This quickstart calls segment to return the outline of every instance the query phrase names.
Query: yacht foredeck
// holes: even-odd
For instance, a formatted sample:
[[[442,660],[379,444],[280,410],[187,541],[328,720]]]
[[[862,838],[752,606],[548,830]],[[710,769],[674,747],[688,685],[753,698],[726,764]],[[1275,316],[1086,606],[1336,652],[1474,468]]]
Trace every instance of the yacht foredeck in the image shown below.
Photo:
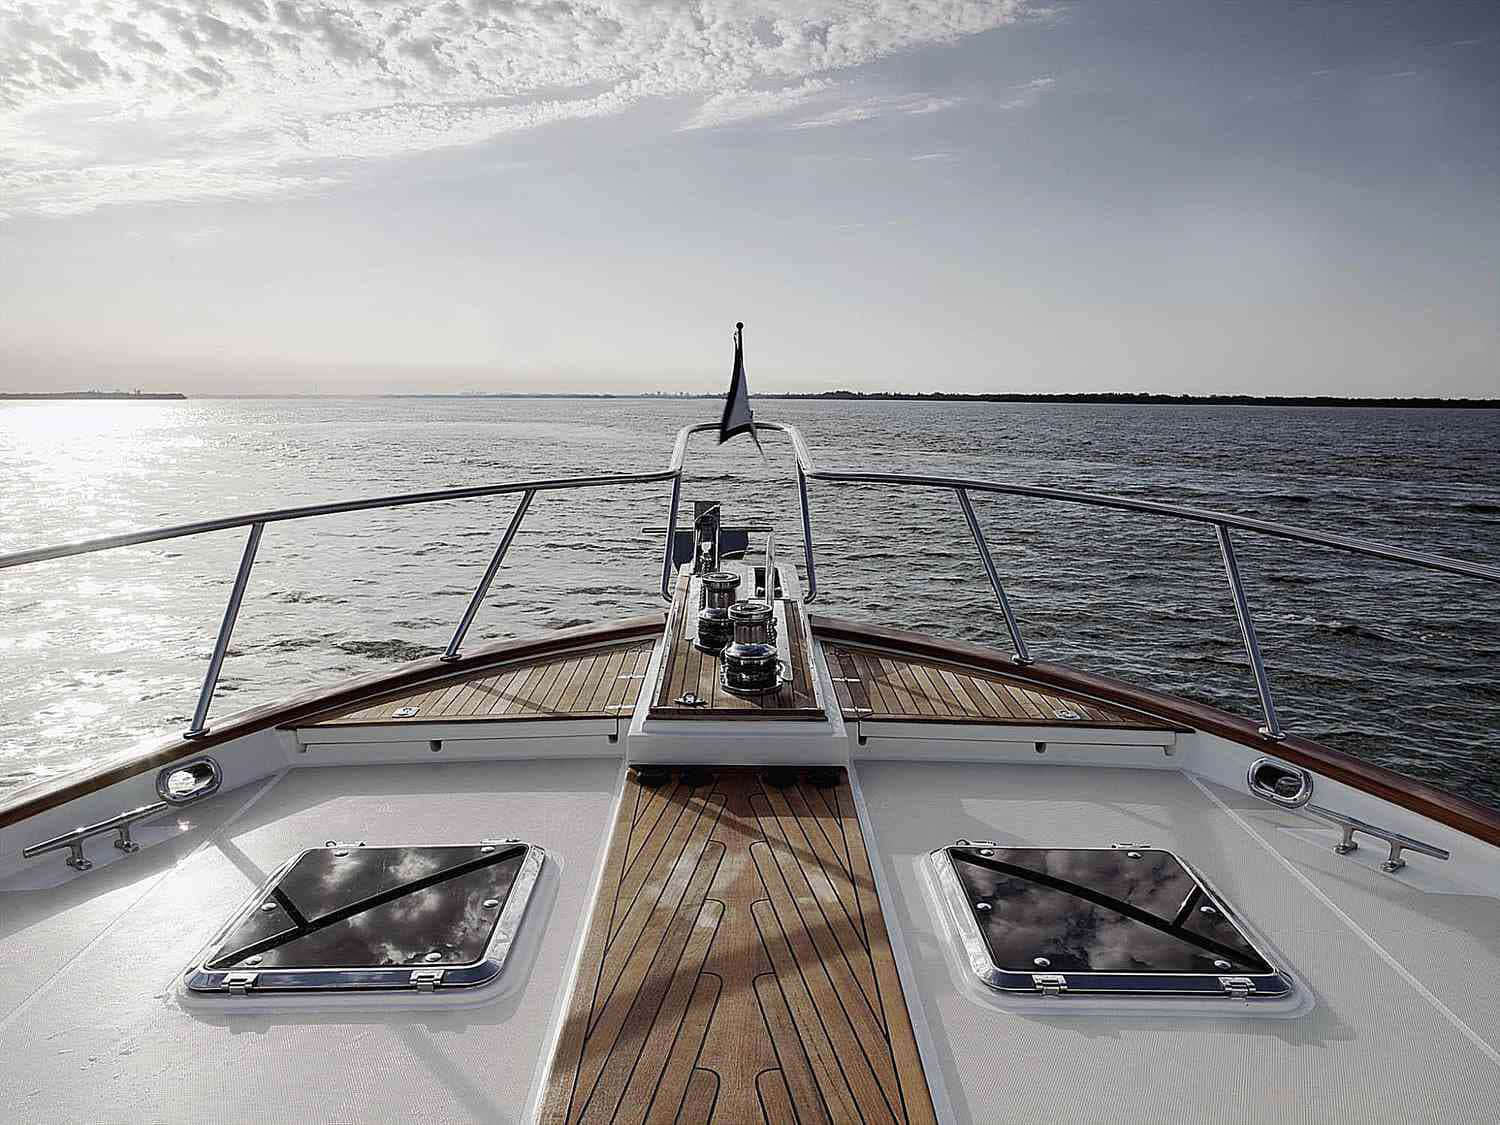
[[[806,574],[771,567],[780,683],[762,695],[723,691],[716,655],[695,646],[696,578],[672,572],[684,433],[667,473],[464,489],[465,496],[521,491],[523,498],[444,656],[206,723],[209,705],[262,526],[278,512],[203,527],[253,526],[191,730],[158,746],[8,796],[0,818],[0,1121],[726,1123],[730,1124],[1245,1121],[1500,1122],[1500,813],[1279,730],[1228,539],[1229,526],[1283,534],[1278,525],[1133,501],[1092,500],[1215,522],[1265,723],[1029,656],[967,497],[981,482],[953,481],[1016,654],[808,613],[816,588],[805,483],[903,480],[888,474],[818,473],[798,446]],[[462,644],[534,491],[671,480],[675,488],[661,583],[671,611],[464,651]],[[450,923],[493,943],[498,974],[470,987],[445,944],[382,946],[375,907],[394,909],[417,931],[442,895],[439,875],[387,870],[366,886],[354,861],[345,906],[313,913],[274,880],[312,854],[340,887],[339,858],[449,853],[449,846],[533,863],[520,913],[496,897],[445,903]],[[998,869],[996,854],[1106,852],[1129,885],[1105,889],[1048,868],[1008,896],[945,883],[939,860],[953,844]],[[350,922],[363,951],[389,949],[375,992],[356,970],[316,963],[294,984],[253,958]],[[1184,945],[1212,971],[1155,971],[1156,991],[1136,987],[1132,925]],[[1216,960],[1226,922],[1293,985],[1276,997]],[[1172,855],[1199,883],[1164,912],[1145,909],[1147,855]],[[233,947],[211,989],[191,987],[210,950],[248,918],[271,936]],[[0,567],[195,532],[180,528],[0,558]],[[1494,579],[1495,569],[1367,544],[1352,550]],[[1024,964],[1000,966],[980,918],[1016,927]],[[303,515],[381,505],[357,502],[302,510]],[[1056,497],[1055,490],[993,486],[993,491]]]

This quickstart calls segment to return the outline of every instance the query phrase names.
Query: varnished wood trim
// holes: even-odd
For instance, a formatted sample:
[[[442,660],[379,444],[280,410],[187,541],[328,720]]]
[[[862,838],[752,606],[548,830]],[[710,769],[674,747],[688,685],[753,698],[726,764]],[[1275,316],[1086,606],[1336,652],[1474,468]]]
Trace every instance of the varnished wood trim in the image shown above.
[[[1002,652],[969,643],[815,615],[811,619],[813,632],[820,640],[847,643],[962,664],[1130,708],[1247,746],[1393,803],[1490,844],[1500,846],[1500,811],[1300,736],[1290,735],[1277,743],[1260,736],[1257,722],[1199,703],[1104,676],[1042,661],[1019,667]]]
[[[630,775],[625,784],[593,915],[543,1096],[542,1125],[637,1125],[654,1122],[694,1125],[802,1122],[934,1125],[935,1117],[847,779],[822,789],[801,781],[782,789],[766,786],[752,769],[722,768],[712,777],[679,776],[652,790]]]
[[[11,825],[89,793],[260,730],[297,724],[312,717],[424,683],[469,675],[486,668],[557,655],[570,650],[652,637],[661,633],[664,614],[651,614],[618,621],[554,631],[540,636],[476,648],[452,664],[434,658],[408,663],[393,671],[384,670],[336,685],[312,689],[284,700],[252,708],[212,722],[210,731],[200,739],[169,738],[126,760],[112,760],[41,787],[29,786],[13,794],[0,809],[0,827]]]

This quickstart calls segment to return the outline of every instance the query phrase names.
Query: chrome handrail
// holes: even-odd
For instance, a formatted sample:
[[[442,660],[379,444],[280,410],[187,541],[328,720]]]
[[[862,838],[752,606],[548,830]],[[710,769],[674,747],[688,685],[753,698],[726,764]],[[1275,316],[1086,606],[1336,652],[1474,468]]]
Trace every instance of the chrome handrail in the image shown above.
[[[817,468],[802,434],[795,425],[756,421],[756,430],[782,433],[790,440],[795,458],[807,582],[803,601],[810,604],[819,596],[807,481],[838,484],[879,485],[946,489],[954,493],[1010,635],[1018,664],[1032,661],[969,494],[1009,495],[1099,507],[1207,524],[1214,528],[1242,637],[1264,716],[1263,734],[1274,741],[1283,735],[1230,536],[1232,528],[1467,577],[1500,582],[1500,567],[1214,510],[1068,489],[936,475],[826,470]],[[673,541],[677,527],[683,469],[691,435],[717,429],[717,422],[683,426],[677,433],[668,468],[656,472],[544,479],[410,493],[277,509],[74,542],[0,555],[0,570],[56,559],[242,527],[250,530],[187,738],[207,733],[207,714],[265,525],[322,516],[517,493],[523,496],[443,656],[456,661],[463,641],[536,493],[671,481],[672,490],[663,550],[661,597],[672,601]]]
[[[938,475],[818,470],[805,441],[796,426],[779,423],[755,423],[757,428],[785,433],[791,442],[796,460],[804,531],[804,548],[810,575],[814,553],[806,486],[807,479],[830,483],[939,488],[951,490],[957,497],[1014,645],[1018,662],[1029,663],[1030,657],[967,493],[976,492],[1067,502],[1209,524],[1214,528],[1246,653],[1253,674],[1264,717],[1261,733],[1271,741],[1284,738],[1229,532],[1233,528],[1461,576],[1500,582],[1500,567],[1260,519],[1200,508],[1054,487],[1002,483]],[[816,596],[815,583],[809,582],[808,602]],[[679,436],[679,450],[684,440],[687,428]]]
[[[676,499],[680,491],[681,464],[686,438],[681,436],[669,469],[647,473],[545,479],[420,492],[284,508],[69,543],[0,555],[0,570],[41,562],[248,526],[250,530],[195,707],[193,721],[182,737],[193,739],[208,734],[207,717],[262,536],[266,524],[355,512],[518,493],[523,497],[443,657],[455,661],[464,638],[536,492],[543,492],[673,481],[674,517]]]

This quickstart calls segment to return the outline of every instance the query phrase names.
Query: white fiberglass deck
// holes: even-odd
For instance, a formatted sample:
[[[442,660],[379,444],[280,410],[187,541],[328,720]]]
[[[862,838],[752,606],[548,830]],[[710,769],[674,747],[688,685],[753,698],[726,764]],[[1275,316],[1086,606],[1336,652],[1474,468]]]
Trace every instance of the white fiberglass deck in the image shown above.
[[[887,761],[862,763],[858,771],[870,844],[883,878],[882,898],[892,930],[903,935],[911,971],[907,994],[920,997],[919,1022],[929,1033],[925,1060],[934,1089],[946,1092],[950,1120],[962,1123],[1135,1122],[1494,1122],[1500,1119],[1500,901],[1488,894],[1427,892],[1373,870],[1378,850],[1341,858],[1327,847],[1337,834],[1309,826],[1309,821],[1175,771],[1016,765],[935,764]],[[948,935],[936,924],[919,867],[929,850],[959,837],[1019,846],[1094,846],[1127,841],[1174,850],[1192,863],[1274,944],[1315,997],[1312,1011],[1288,1019],[1180,1015],[1064,1014],[1066,1000],[1019,1014],[977,998],[948,951]]]
[[[968,1123],[1223,1121],[1493,1122],[1500,1118],[1500,901],[1427,864],[1396,879],[1375,871],[1376,849],[1341,858],[1327,849],[1332,834],[1299,817],[1169,768],[863,761],[852,770],[879,889],[940,1120]],[[174,839],[66,882],[62,864],[30,867],[0,888],[0,1058],[0,1121],[526,1122],[549,1057],[621,776],[619,759],[299,768],[184,810]],[[920,880],[921,858],[959,836],[1022,845],[1092,845],[1135,841],[1173,849],[1200,869],[1271,942],[1315,996],[1311,1012],[1285,1019],[1230,1015],[1076,1014],[1064,1007],[1008,1013],[976,995],[951,956]],[[425,1008],[394,1000],[327,1001],[310,1010],[263,1003],[185,1008],[176,983],[196,951],[277,863],[324,840],[441,843],[515,834],[546,847],[550,862],[502,995],[476,1004]]]
[[[549,1032],[584,919],[620,776],[619,759],[582,760],[297,769],[272,782],[218,796],[192,809],[180,842],[152,848],[57,888],[25,892],[0,887],[0,1122],[76,1122],[520,1122],[550,1045]],[[330,839],[376,843],[458,843],[511,834],[542,845],[550,857],[507,971],[511,989],[482,1005],[419,1009],[394,1001],[324,1005],[320,1011],[185,1009],[176,983],[189,962],[221,923],[284,859]],[[58,861],[35,873],[64,870]]]

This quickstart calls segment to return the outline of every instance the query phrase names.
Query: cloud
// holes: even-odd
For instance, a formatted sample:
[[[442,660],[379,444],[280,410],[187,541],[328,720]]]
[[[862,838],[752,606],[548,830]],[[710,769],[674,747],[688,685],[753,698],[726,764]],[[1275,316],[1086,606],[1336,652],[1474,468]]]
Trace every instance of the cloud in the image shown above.
[[[809,79],[797,85],[769,90],[729,90],[710,96],[682,126],[682,131],[718,127],[785,113],[802,106],[833,88],[833,83],[826,79]]]
[[[999,108],[1006,110],[1020,110],[1030,108],[1038,104],[1043,94],[1055,84],[1053,77],[1041,77],[1010,88],[1009,92],[1011,96],[1000,102]]]
[[[961,98],[937,97],[927,94],[910,94],[893,96],[873,96],[835,108],[818,116],[797,122],[792,127],[798,129],[820,128],[840,125],[893,115],[918,116],[939,112],[959,104]]]
[[[950,102],[918,96],[837,104],[846,93],[829,75],[916,47],[947,43],[1027,18],[1030,0],[704,0],[695,4],[633,0],[440,0],[422,5],[376,0],[0,0],[0,204],[13,211],[77,211],[109,202],[303,190],[356,172],[348,163],[473,143],[551,122],[618,113],[649,98],[697,98],[684,129],[708,128],[806,108],[825,98],[831,107],[798,124],[812,128],[889,113],[934,112]]]

